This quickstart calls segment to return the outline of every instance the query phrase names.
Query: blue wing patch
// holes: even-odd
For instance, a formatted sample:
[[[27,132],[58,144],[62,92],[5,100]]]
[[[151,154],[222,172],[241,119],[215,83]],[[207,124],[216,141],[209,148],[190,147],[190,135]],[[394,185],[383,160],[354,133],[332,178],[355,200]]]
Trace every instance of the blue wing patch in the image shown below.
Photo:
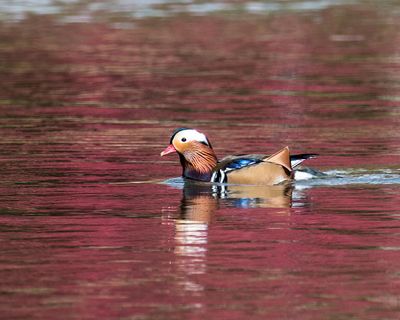
[[[230,162],[226,165],[225,170],[234,170],[238,169],[254,164],[258,163],[262,160],[257,159],[247,158],[238,158],[240,159],[236,159]]]

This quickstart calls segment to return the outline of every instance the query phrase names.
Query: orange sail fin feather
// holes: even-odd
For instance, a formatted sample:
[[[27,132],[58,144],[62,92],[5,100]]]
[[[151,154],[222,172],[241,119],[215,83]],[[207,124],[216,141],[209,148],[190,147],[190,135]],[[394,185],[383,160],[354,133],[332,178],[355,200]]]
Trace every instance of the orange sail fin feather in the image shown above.
[[[290,160],[290,156],[289,147],[286,146],[286,147],[274,154],[266,158],[265,161],[271,162],[284,167],[290,172],[292,171],[291,161]]]

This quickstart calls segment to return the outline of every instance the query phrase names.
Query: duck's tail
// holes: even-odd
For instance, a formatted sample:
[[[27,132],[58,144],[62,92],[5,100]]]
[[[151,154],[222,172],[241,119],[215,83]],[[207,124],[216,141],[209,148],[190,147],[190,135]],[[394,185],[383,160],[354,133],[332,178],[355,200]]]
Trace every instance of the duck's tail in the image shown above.
[[[317,154],[313,154],[310,153],[306,154],[302,154],[292,155],[290,156],[290,160],[292,168],[294,168],[301,164],[304,161],[308,159],[317,157],[319,155]]]

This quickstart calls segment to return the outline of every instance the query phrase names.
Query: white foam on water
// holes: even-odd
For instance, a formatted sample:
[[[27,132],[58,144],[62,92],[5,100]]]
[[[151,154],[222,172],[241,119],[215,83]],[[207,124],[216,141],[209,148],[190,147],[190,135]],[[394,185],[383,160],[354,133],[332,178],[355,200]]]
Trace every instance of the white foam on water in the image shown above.
[[[312,179],[296,181],[296,188],[304,188],[316,186],[338,186],[358,184],[369,184],[373,185],[386,184],[400,184],[400,169],[387,169],[387,168],[371,170],[362,168],[358,168],[354,169],[336,169],[323,172],[326,175],[322,177],[316,177]]]

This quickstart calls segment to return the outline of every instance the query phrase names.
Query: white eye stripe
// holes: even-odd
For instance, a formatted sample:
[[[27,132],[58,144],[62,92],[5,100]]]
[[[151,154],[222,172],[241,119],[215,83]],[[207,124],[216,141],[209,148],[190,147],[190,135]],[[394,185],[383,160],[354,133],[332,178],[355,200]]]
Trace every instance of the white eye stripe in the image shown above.
[[[204,143],[208,145],[209,144],[207,139],[205,135],[201,133],[196,130],[192,129],[187,129],[189,130],[184,130],[176,134],[176,138],[183,142],[187,141],[196,141]]]
[[[193,140],[201,142],[207,142],[206,136],[203,134],[195,130],[186,130],[188,131],[184,132],[185,136],[188,140]]]

